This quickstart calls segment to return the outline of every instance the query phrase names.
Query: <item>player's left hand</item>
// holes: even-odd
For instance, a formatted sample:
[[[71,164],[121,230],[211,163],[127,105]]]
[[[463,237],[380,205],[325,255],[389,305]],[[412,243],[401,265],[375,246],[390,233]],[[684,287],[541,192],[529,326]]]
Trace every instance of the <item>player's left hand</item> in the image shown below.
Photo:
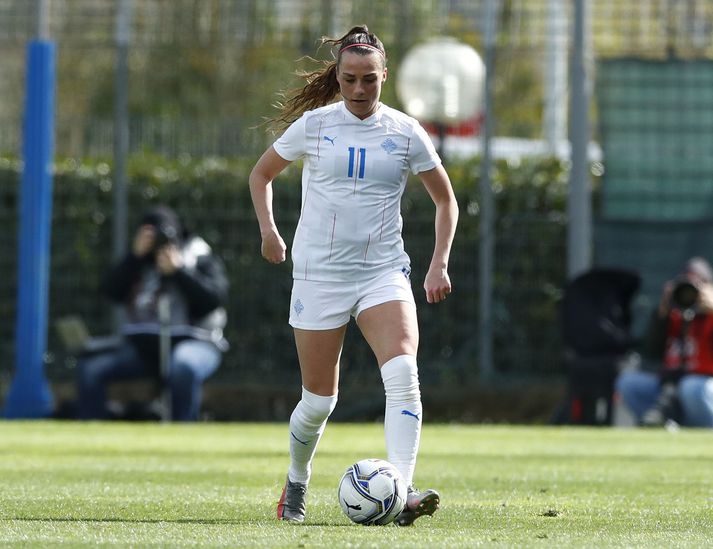
[[[183,259],[178,247],[174,244],[167,244],[159,249],[156,254],[156,266],[160,273],[165,276],[170,276],[183,266]]]
[[[450,279],[446,268],[436,268],[432,267],[429,270],[425,278],[424,285],[424,289],[426,293],[426,298],[428,303],[437,303],[445,300],[452,290]]]

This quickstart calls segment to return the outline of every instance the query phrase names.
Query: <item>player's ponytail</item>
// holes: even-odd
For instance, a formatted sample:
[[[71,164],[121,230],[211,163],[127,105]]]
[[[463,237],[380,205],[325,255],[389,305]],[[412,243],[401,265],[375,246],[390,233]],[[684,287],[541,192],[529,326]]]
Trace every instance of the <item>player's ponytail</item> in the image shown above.
[[[315,109],[329,104],[339,95],[340,89],[337,80],[337,71],[341,58],[342,52],[349,50],[364,56],[375,52],[379,53],[385,67],[386,61],[386,56],[383,43],[364,25],[354,27],[340,38],[334,38],[322,37],[321,45],[327,44],[332,47],[334,60],[321,62],[322,68],[309,72],[297,72],[299,76],[305,79],[307,83],[303,87],[279,94],[286,100],[278,102],[275,106],[281,111],[278,115],[267,120],[269,127],[274,131],[280,131],[296,120],[306,111]],[[309,57],[306,59],[320,63]]]

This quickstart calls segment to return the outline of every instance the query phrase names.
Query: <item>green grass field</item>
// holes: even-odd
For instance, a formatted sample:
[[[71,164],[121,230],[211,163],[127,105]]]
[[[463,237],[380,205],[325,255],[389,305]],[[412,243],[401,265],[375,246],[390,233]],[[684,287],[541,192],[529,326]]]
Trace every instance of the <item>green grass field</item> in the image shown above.
[[[419,487],[437,487],[442,493],[442,509],[433,517],[420,519],[412,528],[357,526],[343,516],[336,499],[336,486],[342,472],[352,462],[365,457],[385,457],[381,425],[329,424],[319,449],[308,500],[308,517],[305,525],[282,524],[273,517],[287,466],[287,425],[259,424],[202,424],[184,425],[47,422],[0,422],[0,547],[104,546],[133,547],[403,547],[432,548],[483,547],[704,547],[713,544],[713,433],[702,431],[629,430],[492,426],[425,425],[416,480]]]

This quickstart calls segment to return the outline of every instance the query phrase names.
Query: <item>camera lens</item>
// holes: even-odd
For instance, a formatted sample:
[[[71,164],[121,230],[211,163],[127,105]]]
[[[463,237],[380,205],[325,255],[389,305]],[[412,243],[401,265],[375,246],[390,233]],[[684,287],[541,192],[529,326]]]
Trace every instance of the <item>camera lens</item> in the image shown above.
[[[682,309],[688,309],[693,307],[696,303],[698,299],[699,291],[695,285],[689,281],[680,281],[675,287],[672,295],[672,299],[675,306]]]

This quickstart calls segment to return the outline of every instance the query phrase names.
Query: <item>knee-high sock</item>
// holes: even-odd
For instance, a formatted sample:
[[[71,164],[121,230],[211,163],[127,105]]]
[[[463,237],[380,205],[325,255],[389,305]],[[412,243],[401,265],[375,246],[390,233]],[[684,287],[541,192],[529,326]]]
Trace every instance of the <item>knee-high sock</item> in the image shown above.
[[[318,443],[326,426],[327,420],[337,403],[337,395],[329,396],[320,396],[307,391],[303,386],[301,399],[294,410],[290,419],[290,454],[291,458],[288,476],[292,482],[308,483],[311,475],[311,464]]]
[[[411,485],[413,477],[419,445],[422,417],[422,408],[419,385],[416,357],[411,355],[400,355],[386,362],[381,369],[381,374],[384,385],[386,398],[385,421],[385,434],[388,459],[401,473],[407,485]]]

